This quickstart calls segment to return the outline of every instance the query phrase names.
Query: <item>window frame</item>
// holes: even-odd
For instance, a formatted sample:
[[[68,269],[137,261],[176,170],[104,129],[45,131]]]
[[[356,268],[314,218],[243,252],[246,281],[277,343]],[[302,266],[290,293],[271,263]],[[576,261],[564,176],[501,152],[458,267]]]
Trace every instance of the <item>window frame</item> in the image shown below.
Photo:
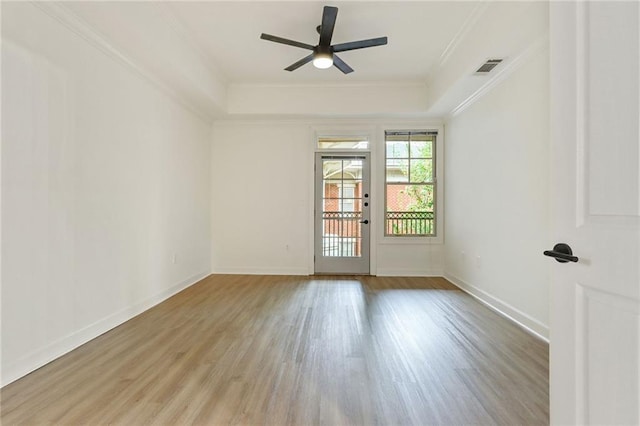
[[[383,245],[387,244],[398,245],[396,244],[440,245],[444,243],[444,201],[443,197],[444,167],[444,150],[445,130],[443,124],[438,122],[426,123],[418,125],[409,122],[405,125],[396,123],[382,124],[379,129],[378,150],[379,154],[377,164],[381,171],[378,187],[383,198],[377,209],[381,224],[377,226],[378,242]],[[400,235],[386,234],[386,203],[387,199],[386,176],[386,132],[426,132],[437,134],[436,136],[432,154],[434,171],[434,235]]]
[[[406,238],[410,237],[419,238],[431,238],[436,236],[438,219],[436,214],[437,210],[437,169],[436,158],[438,154],[437,147],[438,134],[434,131],[424,130],[385,130],[384,145],[384,199],[383,231],[385,237],[395,238],[397,237]],[[431,187],[433,200],[433,219],[432,232],[428,234],[395,234],[387,233],[387,216],[389,212],[387,209],[388,203],[388,193],[389,183],[393,186],[403,186],[407,187],[412,185],[417,186]],[[388,150],[388,133],[407,133],[407,156],[399,159],[407,162],[407,182],[390,182],[388,179],[389,170],[388,165],[389,160],[398,160],[398,158],[387,156]],[[412,134],[423,134],[428,137],[433,137],[431,144],[431,157],[412,157],[411,138]],[[423,182],[412,182],[411,177],[411,169],[412,159],[427,159],[431,160],[431,171],[430,180]]]

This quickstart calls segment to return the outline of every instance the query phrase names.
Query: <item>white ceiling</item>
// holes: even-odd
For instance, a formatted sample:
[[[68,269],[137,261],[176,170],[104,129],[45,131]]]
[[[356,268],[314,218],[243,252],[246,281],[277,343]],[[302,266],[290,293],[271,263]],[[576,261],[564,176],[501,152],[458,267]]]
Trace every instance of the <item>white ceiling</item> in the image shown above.
[[[456,100],[448,100],[443,108],[449,108],[483,83],[470,77],[484,59],[496,56],[516,58],[546,29],[546,2],[496,2],[478,1],[334,1],[330,3],[311,1],[198,1],[126,2],[64,2],[59,5],[97,34],[116,50],[162,82],[205,106],[214,98],[238,85],[376,85],[421,84],[437,97],[423,104],[435,103],[449,87],[456,94]],[[340,57],[356,71],[345,76],[336,67],[321,71],[308,64],[292,72],[284,71],[285,67],[307,55],[309,51],[259,39],[262,32],[315,45],[318,39],[316,27],[320,22],[324,5],[338,6],[339,10],[332,43],[339,43],[384,36],[388,37],[388,45],[339,53]]]
[[[335,67],[328,70],[319,70],[308,64],[293,72],[283,71],[285,67],[307,55],[309,51],[258,39],[262,32],[314,45],[318,43],[316,26],[320,24],[324,2],[251,2],[179,3],[167,4],[217,63],[229,81],[246,83],[265,82],[269,83],[395,81],[424,81],[429,71],[478,4],[471,2],[334,2],[339,9],[332,44],[385,36],[389,37],[388,45],[341,53],[340,57],[356,71],[345,76]]]

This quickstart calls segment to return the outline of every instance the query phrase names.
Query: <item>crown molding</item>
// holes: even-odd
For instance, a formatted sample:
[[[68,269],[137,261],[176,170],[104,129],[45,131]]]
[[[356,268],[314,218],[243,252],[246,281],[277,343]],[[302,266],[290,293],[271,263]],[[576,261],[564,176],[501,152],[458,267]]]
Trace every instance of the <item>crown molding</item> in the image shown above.
[[[277,88],[275,89],[286,88],[302,89],[307,88],[321,88],[325,89],[330,88],[336,88],[340,89],[349,88],[374,88],[378,87],[401,88],[418,88],[423,89],[427,87],[426,83],[422,81],[412,80],[408,81],[380,81],[358,82],[348,82],[342,83],[334,82],[296,83],[233,83],[229,84],[229,88]]]
[[[252,116],[245,116],[241,117],[223,118],[214,121],[213,128],[217,128],[229,126],[282,126],[286,125],[307,127],[315,129],[334,129],[361,127],[375,127],[405,129],[409,128],[422,129],[426,127],[443,127],[443,121],[437,118],[423,117],[391,117],[387,116],[373,117],[328,117],[309,116],[301,117],[277,116],[268,118]]]
[[[58,2],[50,2],[34,1],[30,3],[39,9],[108,57],[124,66],[139,76],[151,83],[158,89],[201,119],[206,122],[212,122],[214,115],[210,112],[205,110],[166,84],[160,79],[137,64],[112,44],[93,27],[62,4]]]
[[[198,40],[193,33],[177,15],[171,3],[172,2],[151,2],[157,8],[165,21],[178,37],[188,44],[191,48],[198,56],[202,62],[212,74],[219,78],[224,85],[229,85],[229,78],[219,67],[215,61]]]
[[[435,68],[442,68],[446,63],[454,52],[471,30],[475,26],[486,11],[489,5],[488,0],[483,0],[476,5],[461,27],[443,51],[440,56]],[[432,71],[428,74],[431,75]]]
[[[512,59],[505,63],[504,66],[497,69],[495,74],[477,90],[445,115],[445,122],[458,115],[475,103],[514,73],[529,61],[535,55],[548,47],[549,37],[548,31],[539,37],[526,49]]]

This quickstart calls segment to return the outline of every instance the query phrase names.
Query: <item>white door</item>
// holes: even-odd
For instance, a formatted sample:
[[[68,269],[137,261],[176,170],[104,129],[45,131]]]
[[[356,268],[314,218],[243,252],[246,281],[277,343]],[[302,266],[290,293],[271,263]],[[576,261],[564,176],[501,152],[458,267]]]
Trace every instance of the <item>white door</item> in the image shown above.
[[[639,120],[640,116],[640,11],[639,2],[551,2],[551,88],[553,215],[556,243],[567,243],[579,262],[556,263],[552,258],[550,337],[550,366],[551,420],[553,424],[640,425],[640,176],[639,172],[640,150]]]
[[[369,230],[371,202],[369,179],[369,154],[331,154],[317,153],[315,166],[316,170],[315,185],[315,273],[328,274],[369,274]]]

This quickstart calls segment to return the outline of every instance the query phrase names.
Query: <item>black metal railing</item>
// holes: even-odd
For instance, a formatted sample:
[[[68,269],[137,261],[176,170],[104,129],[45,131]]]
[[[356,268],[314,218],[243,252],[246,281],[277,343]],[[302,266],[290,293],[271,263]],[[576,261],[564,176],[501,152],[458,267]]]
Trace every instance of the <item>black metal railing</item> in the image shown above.
[[[434,224],[434,212],[418,212],[404,211],[402,212],[387,212],[385,219],[385,235],[434,235],[435,231]]]
[[[323,211],[323,256],[350,257],[359,257],[361,250],[360,244],[361,234],[360,222],[362,219],[362,212],[345,212]]]
[[[323,211],[323,216],[324,234],[337,235],[343,237],[360,237],[360,230],[359,223],[362,218],[362,212],[339,212]]]

